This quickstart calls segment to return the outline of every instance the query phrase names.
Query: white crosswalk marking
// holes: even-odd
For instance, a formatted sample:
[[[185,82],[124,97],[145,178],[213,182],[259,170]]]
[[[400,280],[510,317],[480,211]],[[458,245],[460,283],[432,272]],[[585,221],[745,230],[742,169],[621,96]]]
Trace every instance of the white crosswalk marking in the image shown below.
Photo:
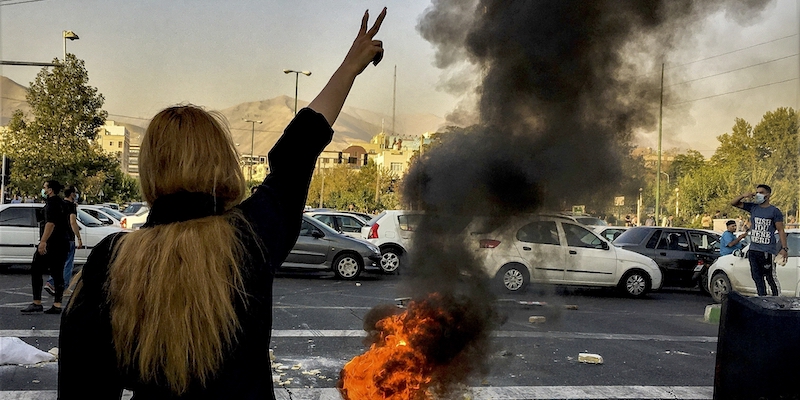
[[[516,386],[514,387],[486,387],[472,388],[470,398],[476,400],[503,400],[570,399],[578,400],[591,399],[639,399],[643,400],[656,399],[697,400],[713,399],[713,388],[704,386]],[[334,388],[308,389],[283,389],[277,388],[275,392],[277,400],[341,400],[338,390]],[[46,390],[44,391],[0,391],[0,400],[56,400],[56,390]],[[125,392],[122,398],[127,399],[131,397],[131,392]]]

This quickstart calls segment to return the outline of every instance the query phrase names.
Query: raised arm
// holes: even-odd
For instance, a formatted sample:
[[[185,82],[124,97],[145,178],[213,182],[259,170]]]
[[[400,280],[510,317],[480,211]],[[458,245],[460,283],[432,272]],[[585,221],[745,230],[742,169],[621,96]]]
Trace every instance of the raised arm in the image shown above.
[[[378,16],[372,27],[367,31],[369,15],[368,11],[364,14],[359,32],[344,60],[325,86],[308,107],[324,116],[328,123],[332,126],[339,114],[356,78],[367,66],[373,60],[380,60],[375,56],[383,53],[382,42],[373,38],[379,30],[387,11],[385,7]]]
[[[755,192],[753,193],[749,193],[743,194],[735,198],[731,201],[731,205],[738,208],[743,209],[744,209],[743,203],[743,199],[755,196]]]

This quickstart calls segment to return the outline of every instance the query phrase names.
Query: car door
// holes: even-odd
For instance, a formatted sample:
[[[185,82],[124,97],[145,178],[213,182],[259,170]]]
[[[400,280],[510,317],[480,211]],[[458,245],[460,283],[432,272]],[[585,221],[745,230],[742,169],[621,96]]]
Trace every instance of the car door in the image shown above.
[[[515,246],[519,254],[532,268],[533,272],[532,281],[550,283],[562,283],[564,278],[566,246],[562,246],[559,232],[556,222],[551,220],[532,221],[516,231]]]
[[[617,266],[616,253],[601,239],[588,229],[573,223],[560,222],[565,236],[567,247],[565,278],[565,283],[584,284],[614,284],[617,280],[616,274]]]
[[[359,238],[361,237],[361,228],[364,224],[360,222],[357,218],[350,216],[346,216],[336,216],[337,223],[340,231],[344,234],[352,237]]]
[[[0,261],[5,262],[31,262],[38,240],[39,235],[35,208],[31,207],[18,207],[10,206],[0,212]]]
[[[300,234],[296,243],[293,247],[282,266],[285,267],[305,267],[307,268],[322,267],[326,259],[329,245],[324,237],[315,237],[312,232],[317,231],[322,233],[322,231],[307,221],[303,220],[301,226]]]
[[[665,283],[670,284],[677,284],[683,286],[692,286],[692,277],[694,273],[694,269],[697,265],[697,259],[695,254],[692,250],[688,236],[686,231],[679,230],[663,229],[661,233],[656,245],[653,258],[665,274]]]
[[[787,235],[788,248],[789,247],[787,263],[783,266],[778,266],[776,271],[778,276],[782,296],[793,297],[800,295],[800,234],[796,233],[791,233]]]

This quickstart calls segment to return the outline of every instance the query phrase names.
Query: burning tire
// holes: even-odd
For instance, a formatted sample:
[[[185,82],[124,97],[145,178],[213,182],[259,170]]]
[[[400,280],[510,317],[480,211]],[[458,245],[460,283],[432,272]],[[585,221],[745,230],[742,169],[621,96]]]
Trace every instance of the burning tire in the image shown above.
[[[649,275],[640,270],[631,270],[626,273],[620,281],[620,289],[627,295],[631,297],[637,297],[635,298],[643,297],[651,290],[651,283]]]
[[[363,262],[356,256],[352,254],[346,253],[345,254],[341,254],[336,257],[333,263],[333,270],[337,278],[345,280],[354,280],[359,276],[363,269]]]
[[[721,303],[724,298],[731,290],[731,284],[729,279],[725,273],[719,272],[714,275],[711,281],[710,294],[713,300],[717,303]]]
[[[401,264],[402,250],[394,246],[390,246],[382,249],[381,251],[382,255],[380,263],[380,267],[383,273],[389,274],[393,273],[398,270]]]
[[[521,264],[507,264],[500,270],[496,276],[496,279],[501,289],[505,290],[507,292],[520,293],[526,289],[530,280],[529,274],[527,268]]]

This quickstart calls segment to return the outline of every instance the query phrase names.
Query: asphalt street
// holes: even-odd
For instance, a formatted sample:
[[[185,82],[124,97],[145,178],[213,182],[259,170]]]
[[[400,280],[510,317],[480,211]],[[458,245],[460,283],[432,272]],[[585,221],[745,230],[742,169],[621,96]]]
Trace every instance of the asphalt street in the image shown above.
[[[703,321],[705,306],[712,303],[710,297],[695,290],[666,289],[642,299],[629,299],[610,289],[584,289],[543,287],[530,290],[523,294],[501,296],[496,305],[505,322],[492,333],[488,374],[475,377],[466,383],[473,398],[497,399],[604,399],[608,398],[647,399],[708,399],[712,398],[718,325]],[[402,275],[365,274],[357,282],[336,280],[331,273],[279,274],[274,285],[273,362],[273,378],[278,398],[295,399],[337,399],[336,382],[343,364],[366,350],[362,325],[364,316],[372,307],[383,304],[397,304],[396,298],[408,296]],[[15,336],[44,351],[57,347],[59,316],[41,314],[23,315],[18,311],[30,302],[30,277],[24,274],[2,274],[0,278],[0,336]],[[32,366],[0,365],[0,399],[54,399],[57,385],[57,363],[46,363]],[[603,365],[578,362],[578,353],[594,353],[603,356]],[[529,323],[530,316],[544,317],[544,322]],[[44,294],[46,306],[51,298]]]

